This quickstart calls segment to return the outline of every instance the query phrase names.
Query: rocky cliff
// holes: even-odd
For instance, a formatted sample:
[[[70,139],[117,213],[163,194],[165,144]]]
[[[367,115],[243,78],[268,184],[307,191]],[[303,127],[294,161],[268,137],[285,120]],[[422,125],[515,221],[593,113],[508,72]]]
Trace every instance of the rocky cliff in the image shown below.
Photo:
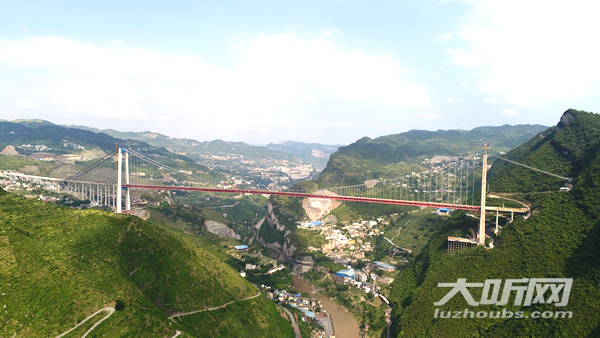
[[[273,242],[267,244],[267,246],[278,251],[279,253],[278,261],[285,261],[292,260],[294,254],[297,248],[292,241],[291,231],[290,226],[287,226],[279,219],[277,209],[270,201],[268,203],[266,221],[269,228],[271,232],[283,232],[282,240]]]
[[[327,199],[307,198],[302,200],[302,205],[307,216],[313,221],[319,220],[329,214],[333,210],[343,203],[339,201]],[[319,190],[315,192],[315,194],[328,195],[335,195],[334,193],[327,190]]]
[[[239,235],[235,233],[235,231],[229,228],[224,224],[214,221],[210,220],[206,220],[205,223],[206,226],[208,231],[222,237],[231,237],[236,239],[239,240],[241,239]]]
[[[2,155],[19,155],[19,154],[14,147],[15,146],[9,145],[8,144],[0,153]]]
[[[275,228],[278,231],[283,231],[286,229],[285,228],[279,221],[273,210],[273,205],[269,200],[268,205],[267,216],[267,220],[266,218],[268,224],[271,229]]]

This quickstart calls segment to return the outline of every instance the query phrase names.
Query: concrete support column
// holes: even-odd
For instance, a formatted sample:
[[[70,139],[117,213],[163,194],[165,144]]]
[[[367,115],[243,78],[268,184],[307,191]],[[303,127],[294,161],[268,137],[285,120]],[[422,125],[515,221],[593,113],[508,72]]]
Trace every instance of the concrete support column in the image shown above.
[[[130,184],[129,177],[129,153],[128,149],[126,149],[125,156],[125,178],[126,184]],[[131,208],[131,204],[130,189],[131,188],[127,187],[126,202],[126,210],[130,210]]]
[[[485,245],[485,211],[486,203],[487,181],[487,142],[484,146],[483,158],[482,175],[481,198],[481,212],[480,219],[479,240],[479,245]]]
[[[116,190],[117,188],[116,195],[116,212],[121,214],[122,210],[122,205],[121,201],[122,195],[121,188],[122,190],[122,179],[121,175],[122,169],[122,149],[118,148],[117,154],[118,152],[117,161],[118,161],[117,168],[117,185]]]
[[[498,222],[499,220],[499,211],[497,210],[496,221],[496,225],[495,232],[496,234],[499,232],[499,228],[498,230],[499,226]]]

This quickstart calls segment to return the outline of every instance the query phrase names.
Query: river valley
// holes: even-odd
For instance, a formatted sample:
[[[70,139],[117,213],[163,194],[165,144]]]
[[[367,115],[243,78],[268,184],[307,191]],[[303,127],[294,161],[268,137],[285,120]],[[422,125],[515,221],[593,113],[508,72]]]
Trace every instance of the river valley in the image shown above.
[[[329,312],[331,316],[336,337],[343,338],[360,338],[360,333],[359,324],[352,315],[346,309],[327,297],[326,296],[314,293],[310,284],[295,275],[293,275],[294,288],[301,293],[304,292],[309,293],[310,297],[314,298],[322,302],[323,308]]]

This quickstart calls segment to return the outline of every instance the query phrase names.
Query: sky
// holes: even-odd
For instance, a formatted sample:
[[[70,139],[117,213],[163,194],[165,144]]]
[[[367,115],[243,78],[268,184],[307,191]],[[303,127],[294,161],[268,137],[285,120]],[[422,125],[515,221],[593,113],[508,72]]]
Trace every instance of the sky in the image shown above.
[[[88,126],[123,131],[154,131],[173,137],[206,141],[218,139],[256,144],[278,143],[285,140],[347,145],[365,136],[372,138],[412,130],[471,129],[479,126],[529,124],[555,125],[564,111],[570,108],[600,113],[600,48],[598,44],[600,1],[383,0],[346,0],[258,1],[238,0],[202,1],[32,1],[0,0],[0,119],[43,119],[59,124]]]

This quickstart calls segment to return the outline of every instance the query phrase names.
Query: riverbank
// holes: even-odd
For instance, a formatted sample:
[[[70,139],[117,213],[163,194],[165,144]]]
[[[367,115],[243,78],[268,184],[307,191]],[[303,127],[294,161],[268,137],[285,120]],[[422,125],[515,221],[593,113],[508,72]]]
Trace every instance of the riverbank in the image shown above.
[[[294,288],[300,292],[306,292],[312,297],[322,302],[323,308],[329,312],[332,320],[334,329],[337,337],[346,338],[360,338],[360,327],[357,321],[351,313],[345,308],[326,296],[315,292],[310,284],[293,273]]]

